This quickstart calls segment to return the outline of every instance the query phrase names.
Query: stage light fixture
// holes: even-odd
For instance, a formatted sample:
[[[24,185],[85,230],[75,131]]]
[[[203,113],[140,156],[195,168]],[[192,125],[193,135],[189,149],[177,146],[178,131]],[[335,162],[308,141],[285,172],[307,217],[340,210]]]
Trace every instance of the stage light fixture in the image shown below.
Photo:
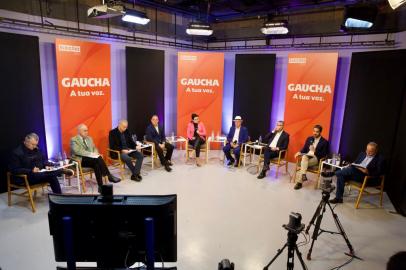
[[[261,29],[261,32],[266,35],[281,35],[286,34],[289,32],[288,25],[287,21],[266,21]]]
[[[355,6],[350,6],[346,7],[344,19],[344,27],[347,29],[368,29],[372,27],[374,23],[375,18],[377,14],[377,10],[376,6],[370,5],[359,5]]]
[[[126,9],[124,14],[122,18],[123,21],[132,23],[144,25],[148,24],[150,20],[146,15],[144,12],[141,12],[136,10],[130,9]]]
[[[389,3],[392,9],[395,9],[402,5],[406,3],[406,0],[388,0]]]
[[[205,36],[209,36],[213,34],[213,31],[210,25],[211,24],[199,22],[191,22],[186,30],[186,33],[189,35]]]

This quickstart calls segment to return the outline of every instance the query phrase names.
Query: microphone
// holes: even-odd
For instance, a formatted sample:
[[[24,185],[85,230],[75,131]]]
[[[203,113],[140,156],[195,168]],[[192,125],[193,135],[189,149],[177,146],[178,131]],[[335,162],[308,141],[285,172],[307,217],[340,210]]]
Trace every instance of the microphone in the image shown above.
[[[313,144],[314,143],[314,139],[313,136],[310,140],[310,144]]]

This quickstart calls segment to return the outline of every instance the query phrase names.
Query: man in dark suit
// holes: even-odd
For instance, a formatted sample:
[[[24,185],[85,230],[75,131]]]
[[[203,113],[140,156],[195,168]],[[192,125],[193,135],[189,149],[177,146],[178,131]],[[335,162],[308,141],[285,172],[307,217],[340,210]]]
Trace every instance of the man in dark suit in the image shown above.
[[[166,171],[170,172],[173,169],[169,166],[173,166],[172,165],[171,159],[174,148],[174,146],[167,141],[165,134],[163,130],[159,125],[159,119],[157,115],[153,115],[151,118],[151,123],[146,129],[146,138],[148,142],[153,142],[155,146],[155,150],[157,153],[161,163],[164,167]],[[166,148],[166,153],[164,156],[164,151]]]
[[[109,132],[109,145],[112,150],[120,151],[120,157],[125,163],[128,167],[132,173],[130,180],[141,181],[142,179],[140,172],[143,160],[143,156],[140,152],[140,146],[137,146],[133,140],[128,130],[128,120],[120,120],[118,127],[114,129]],[[110,153],[111,158],[117,158],[115,153]],[[133,159],[135,159],[135,166],[133,163]]]
[[[337,177],[337,182],[336,197],[330,200],[330,203],[343,203],[343,197],[345,182],[349,180],[355,180],[353,181],[363,182],[365,176],[370,175],[368,176],[376,177],[380,176],[383,172],[383,160],[382,156],[378,152],[378,145],[374,142],[370,142],[367,146],[365,152],[361,152],[358,156],[354,163],[360,166],[351,165],[341,170],[336,171],[335,174]],[[379,179],[371,179],[371,182],[378,180]]]
[[[233,121],[234,121],[234,125],[230,128],[227,138],[227,144],[223,147],[223,151],[228,161],[228,166],[231,166],[233,163],[236,168],[238,166],[241,148],[241,144],[246,143],[248,140],[248,131],[246,127],[242,126],[242,120],[241,116],[236,116]],[[231,155],[230,151],[233,151],[235,158],[235,160]]]
[[[276,126],[274,130],[265,136],[264,141],[268,144],[264,148],[264,165],[261,172],[256,178],[261,179],[266,176],[266,173],[269,169],[270,160],[274,158],[278,157],[280,150],[286,150],[288,146],[289,142],[289,134],[283,130],[284,126],[284,121],[278,121]]]
[[[301,155],[300,173],[297,174],[296,184],[294,187],[295,190],[302,188],[303,181],[307,181],[306,172],[309,167],[318,165],[320,159],[325,157],[328,155],[329,147],[329,143],[326,139],[321,136],[322,128],[320,125],[315,125],[313,129],[313,136],[308,137],[303,147],[300,151],[295,154],[295,158]]]
[[[71,176],[73,175],[73,171],[68,169],[63,169],[51,171],[40,171],[49,167],[53,167],[52,163],[48,162],[42,152],[38,148],[38,143],[39,139],[38,135],[34,133],[31,133],[25,136],[24,142],[15,149],[12,153],[9,169],[12,174],[23,174],[27,175],[28,181],[30,184],[49,183],[53,193],[62,193],[60,185],[57,176],[64,174]],[[14,180],[18,182],[18,177]]]

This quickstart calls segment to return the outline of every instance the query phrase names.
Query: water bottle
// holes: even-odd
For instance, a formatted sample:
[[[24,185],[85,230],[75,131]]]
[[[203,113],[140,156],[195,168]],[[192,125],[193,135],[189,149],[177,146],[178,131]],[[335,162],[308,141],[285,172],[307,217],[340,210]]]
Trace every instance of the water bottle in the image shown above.
[[[64,150],[63,155],[63,160],[66,166],[69,162],[69,160],[68,160],[66,152]]]
[[[137,135],[135,134],[133,134],[132,137],[133,142],[136,143],[137,141]]]
[[[340,166],[341,166],[341,157],[340,153],[338,153],[337,160],[337,165]]]
[[[172,142],[176,141],[175,140],[175,136],[173,131],[172,130],[171,137]]]
[[[262,142],[262,136],[260,135],[258,141],[260,145]]]
[[[214,130],[213,129],[211,135],[211,139],[213,142],[215,138],[214,137]]]
[[[63,161],[61,152],[59,152],[57,158],[57,160],[59,164],[59,166],[63,166]]]
[[[218,130],[217,133],[217,137],[215,138],[219,139],[220,138],[220,134]]]
[[[332,164],[335,165],[336,165],[336,156],[335,152],[332,156]]]

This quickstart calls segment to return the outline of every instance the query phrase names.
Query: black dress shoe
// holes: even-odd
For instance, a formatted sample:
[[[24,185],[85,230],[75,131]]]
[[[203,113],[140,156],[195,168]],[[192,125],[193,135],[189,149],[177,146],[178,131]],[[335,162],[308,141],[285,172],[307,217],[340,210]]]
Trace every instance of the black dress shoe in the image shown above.
[[[131,178],[130,179],[134,181],[137,181],[138,182],[142,180],[143,179],[138,176],[140,175],[131,175]]]
[[[143,179],[141,175],[142,174],[138,174],[137,176],[141,181]]]
[[[120,182],[121,180],[120,178],[113,176],[115,175],[110,174],[109,176],[108,174],[108,178],[109,182],[116,183]]]
[[[263,179],[266,175],[266,170],[262,170],[261,173],[256,177],[259,179]]]
[[[169,160],[168,159],[167,163],[169,166],[173,166],[173,163]]]
[[[73,176],[74,175],[74,171],[72,169],[68,169],[64,168],[66,169],[62,169],[62,173],[69,177]]]
[[[329,200],[330,203],[335,204],[339,203],[343,203],[343,199],[341,197],[341,199],[336,197],[336,198]]]
[[[227,166],[232,166],[234,164],[235,160],[234,159],[230,159],[227,164]]]
[[[172,169],[167,163],[164,167],[167,172],[173,171],[172,170]]]
[[[294,187],[295,190],[301,189],[302,187],[302,183],[296,183],[296,185]]]

